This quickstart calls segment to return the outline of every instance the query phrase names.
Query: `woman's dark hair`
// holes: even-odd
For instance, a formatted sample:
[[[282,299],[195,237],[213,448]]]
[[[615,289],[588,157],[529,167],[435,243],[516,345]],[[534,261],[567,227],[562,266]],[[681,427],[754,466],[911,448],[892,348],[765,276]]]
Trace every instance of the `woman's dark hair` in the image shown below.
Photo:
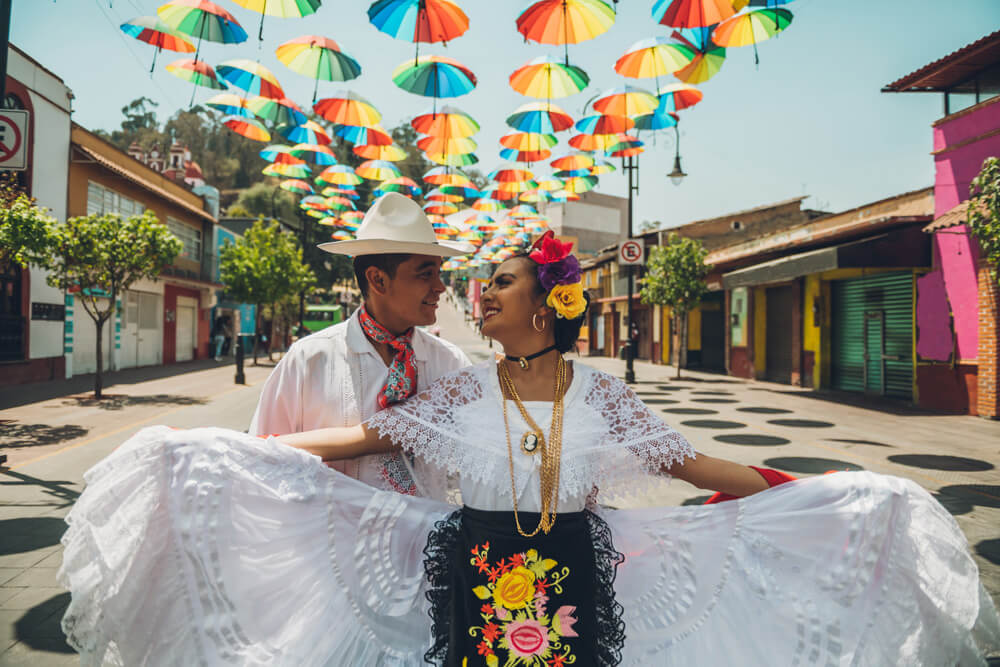
[[[565,353],[575,349],[580,330],[585,322],[587,311],[587,307],[577,318],[571,320],[556,316],[553,325],[554,343],[559,353]],[[523,252],[512,256],[511,259],[520,258],[526,259],[534,269],[535,289],[536,295],[543,296],[548,293],[543,287],[538,279],[538,264],[530,258],[530,253]],[[584,297],[589,309],[590,298],[585,290]]]

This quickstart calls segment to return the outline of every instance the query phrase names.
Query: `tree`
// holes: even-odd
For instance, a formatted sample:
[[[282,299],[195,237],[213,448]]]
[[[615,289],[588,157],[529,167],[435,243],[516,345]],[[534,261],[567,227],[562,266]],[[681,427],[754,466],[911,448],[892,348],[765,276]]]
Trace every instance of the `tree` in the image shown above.
[[[50,244],[48,232],[50,227],[55,224],[55,220],[50,216],[29,197],[17,188],[13,175],[9,174],[0,179],[0,266],[15,264],[25,268],[31,263],[39,264],[46,255]]]
[[[643,303],[669,306],[672,311],[672,318],[682,338],[677,353],[677,377],[680,378],[681,367],[686,361],[687,337],[687,314],[699,304],[707,288],[704,280],[709,270],[704,261],[707,253],[699,240],[681,237],[672,232],[668,237],[666,245],[652,247],[646,269],[646,276],[640,280],[641,287],[640,294]]]
[[[996,157],[989,157],[984,162],[980,172],[971,182],[967,221],[970,229],[976,238],[982,251],[991,276],[995,282],[1000,282],[1000,160]]]
[[[156,279],[163,269],[171,264],[184,246],[153,213],[147,210],[144,214],[123,219],[117,214],[94,215],[69,218],[65,224],[53,224],[48,227],[49,254],[41,263],[50,270],[48,285],[76,293],[77,300],[95,323],[97,368],[94,388],[95,398],[102,398],[102,382],[103,362],[102,333],[104,325],[114,312],[118,297],[136,281],[142,279]]]
[[[274,221],[267,224],[260,218],[236,243],[226,243],[220,250],[220,269],[221,279],[234,300],[256,304],[258,334],[260,333],[264,305],[269,306],[273,314],[278,303],[292,296],[310,289],[315,283],[315,276],[310,268],[302,261],[302,249],[293,235],[282,232],[278,223]],[[257,338],[254,340],[254,364],[257,364]]]

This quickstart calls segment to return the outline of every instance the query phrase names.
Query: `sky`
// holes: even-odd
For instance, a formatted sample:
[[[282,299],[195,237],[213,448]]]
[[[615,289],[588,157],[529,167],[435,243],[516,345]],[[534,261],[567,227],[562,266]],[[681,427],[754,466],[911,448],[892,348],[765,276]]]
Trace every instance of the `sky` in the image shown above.
[[[655,221],[665,228],[804,195],[803,207],[837,212],[934,184],[930,125],[944,113],[941,94],[881,94],[881,87],[1000,28],[1000,2],[991,0],[796,0],[786,6],[795,16],[789,29],[758,47],[760,63],[756,68],[751,47],[732,48],[719,74],[702,85],[703,102],[680,113],[680,153],[687,178],[677,187],[666,178],[674,159],[673,130],[641,134],[648,147],[641,157],[633,227]],[[160,121],[188,105],[193,87],[163,69],[173,59],[192,56],[162,51],[153,76],[148,73],[155,49],[123,34],[118,25],[137,16],[155,14],[159,0],[14,0],[10,41],[62,78],[75,94],[73,120],[90,129],[115,129],[121,121],[121,108],[142,95],[157,101]],[[402,91],[391,82],[391,71],[414,54],[414,45],[379,32],[367,21],[367,0],[326,0],[315,15],[296,19],[265,19],[263,44],[257,41],[259,16],[229,0],[215,0],[243,25],[250,39],[234,46],[203,42],[201,58],[213,64],[234,58],[258,60],[276,75],[291,98],[306,108],[312,99],[313,80],[288,70],[273,53],[283,41],[308,33],[333,38],[362,65],[362,76],[350,82],[320,82],[320,97],[348,88],[369,99],[383,113],[383,126],[391,128],[430,108],[431,100]],[[509,130],[504,121],[519,105],[533,101],[511,90],[506,79],[514,70],[538,55],[562,56],[562,47],[525,42],[514,26],[518,14],[532,3],[524,0],[457,0],[471,20],[468,32],[446,45],[421,45],[421,53],[445,54],[467,65],[479,78],[471,94],[444,101],[470,113],[479,123],[479,167],[485,174],[501,165],[498,138]],[[578,119],[589,100],[605,90],[626,84],[654,88],[653,80],[625,79],[614,72],[614,63],[634,42],[672,32],[651,19],[652,0],[619,0],[616,25],[596,39],[568,47],[570,60],[590,74],[590,86],[577,95],[552,101]],[[620,171],[600,177],[599,192],[626,197],[626,180]],[[564,131],[552,157],[571,150]],[[215,92],[199,87],[195,100],[205,101]]]

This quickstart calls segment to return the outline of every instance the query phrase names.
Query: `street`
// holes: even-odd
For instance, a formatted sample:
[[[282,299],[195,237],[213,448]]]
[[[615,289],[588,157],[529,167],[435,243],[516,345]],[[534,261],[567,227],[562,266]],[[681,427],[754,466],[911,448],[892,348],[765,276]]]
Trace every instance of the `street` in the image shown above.
[[[9,455],[7,466],[0,473],[0,665],[68,665],[79,661],[64,641],[59,624],[69,596],[54,581],[61,557],[62,520],[83,489],[83,473],[139,429],[156,423],[185,428],[209,425],[245,429],[271,365],[247,366],[247,385],[233,385],[234,366],[205,361],[171,367],[180,373],[167,375],[163,367],[110,375],[105,390],[112,397],[99,403],[85,399],[86,385],[70,387],[74,392],[32,400],[32,387],[0,395],[0,452]],[[789,386],[688,371],[675,381],[675,368],[636,362],[637,393],[656,412],[685,435],[699,451],[743,463],[775,468],[800,476],[861,469],[908,477],[931,491],[956,518],[967,535],[988,591],[1000,601],[1000,422],[964,416],[937,415],[894,404],[865,405],[856,399],[851,405],[830,394],[809,392]],[[444,299],[439,314],[442,336],[459,344],[475,362],[489,357],[491,350]],[[700,503],[708,494],[678,481],[643,500],[642,504]],[[614,358],[579,359],[620,377],[625,363]]]

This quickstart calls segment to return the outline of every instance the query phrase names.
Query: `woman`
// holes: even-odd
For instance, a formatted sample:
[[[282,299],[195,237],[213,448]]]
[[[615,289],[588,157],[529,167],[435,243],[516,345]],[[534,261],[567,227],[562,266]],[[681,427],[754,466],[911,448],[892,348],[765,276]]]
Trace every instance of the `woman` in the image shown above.
[[[281,436],[285,449],[217,428],[180,432],[148,428],[87,474],[88,487],[70,515],[61,579],[74,594],[63,627],[86,660],[116,659],[126,664],[415,665],[427,660],[451,665],[760,664],[983,664],[982,652],[1000,646],[1000,624],[956,523],[927,493],[909,481],[866,473],[839,473],[772,488],[754,469],[698,454],[615,378],[561,358],[575,342],[586,306],[576,261],[556,240],[546,237],[530,257],[514,257],[499,266],[483,298],[484,332],[503,344],[507,359],[471,367],[441,379],[426,392],[355,427]],[[611,510],[598,508],[597,496],[641,495],[651,472],[683,478],[697,486],[747,498],[714,506]],[[319,461],[401,449],[407,453],[422,498],[377,491],[328,469]]]

